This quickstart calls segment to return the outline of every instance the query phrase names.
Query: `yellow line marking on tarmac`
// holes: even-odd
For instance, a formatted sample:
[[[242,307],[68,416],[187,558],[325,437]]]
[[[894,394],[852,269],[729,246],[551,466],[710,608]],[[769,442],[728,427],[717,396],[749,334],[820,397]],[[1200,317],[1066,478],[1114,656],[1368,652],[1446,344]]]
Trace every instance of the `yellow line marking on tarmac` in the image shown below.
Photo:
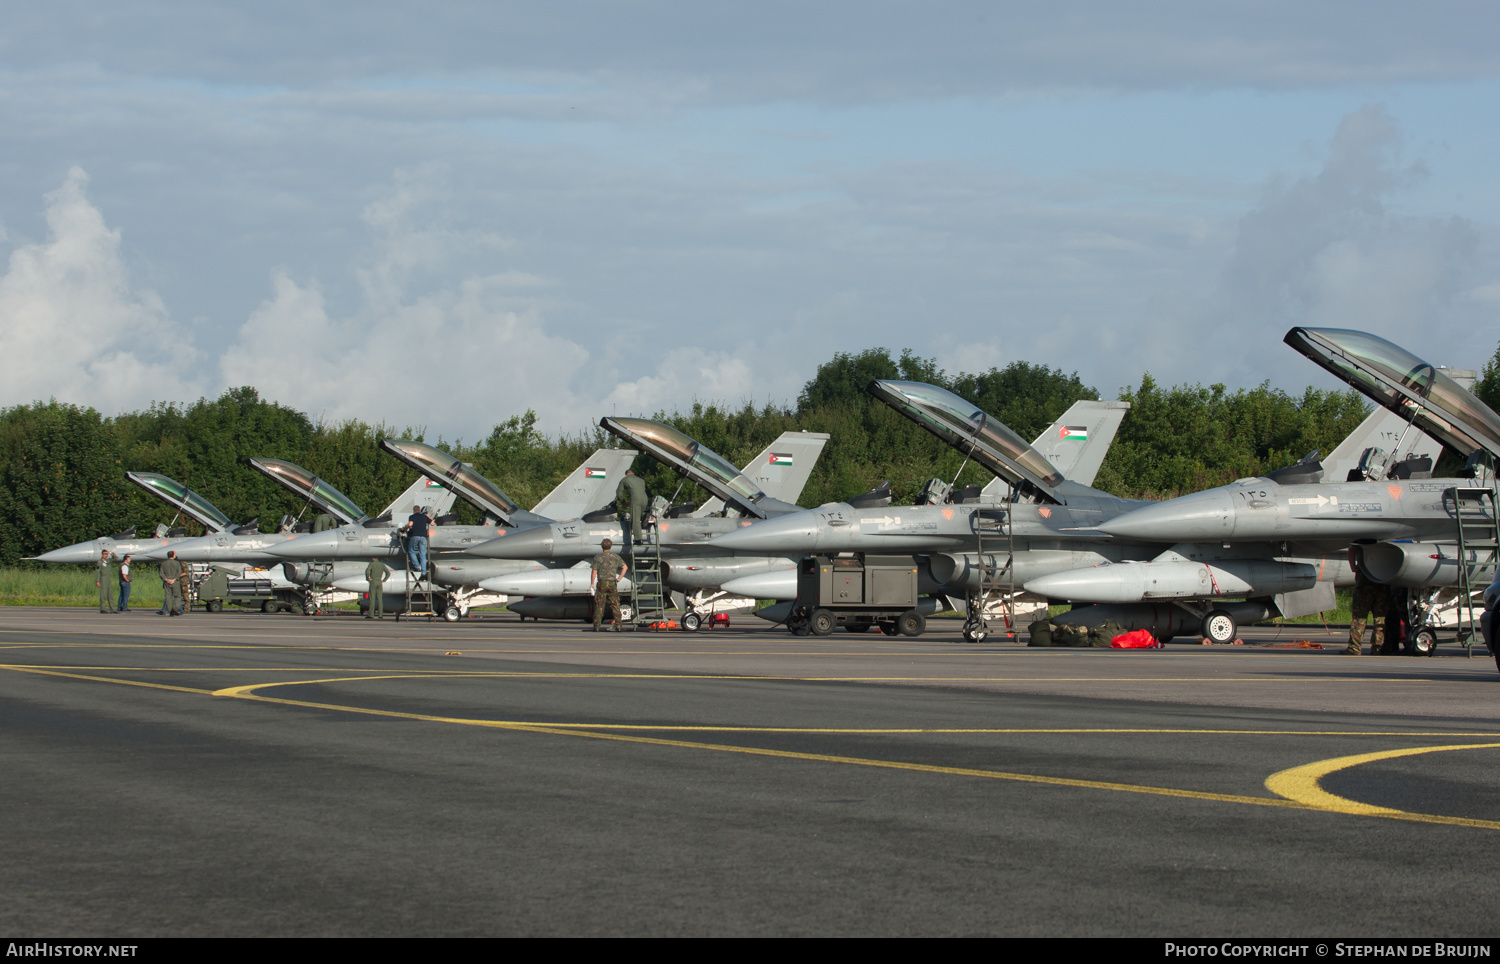
[[[1500,742],[1464,745],[1409,748],[1360,754],[1318,761],[1275,773],[1265,781],[1266,788],[1283,797],[1316,809],[1365,816],[1375,816],[1408,821],[1493,829],[1500,829],[1500,821],[1417,813],[1367,804],[1332,794],[1322,788],[1320,780],[1332,773],[1371,762],[1437,752],[1500,748]]]
[[[602,731],[625,728],[606,724],[545,724],[467,719],[262,696],[253,692],[258,689],[301,684],[293,681],[244,685],[215,691],[25,667],[4,666],[18,672],[109,683],[388,718],[443,723],[676,748],[697,749],[754,756],[852,765],[911,772],[964,776],[1007,781],[1311,811],[1336,812],[1401,820],[1500,830],[1500,822],[1412,813],[1362,804],[1325,793],[1316,781],[1327,773],[1361,763],[1428,752],[1482,748],[1500,748],[1500,743],[1395,750],[1338,758],[1284,771],[1269,777],[1265,785],[1278,797],[1262,797],[978,769],[688,741]],[[301,682],[326,683],[368,680],[369,676]],[[446,675],[424,674],[417,676],[392,676],[376,678],[450,678]],[[794,730],[758,730],[762,732],[799,732]],[[1193,732],[1164,730],[1155,732]]]

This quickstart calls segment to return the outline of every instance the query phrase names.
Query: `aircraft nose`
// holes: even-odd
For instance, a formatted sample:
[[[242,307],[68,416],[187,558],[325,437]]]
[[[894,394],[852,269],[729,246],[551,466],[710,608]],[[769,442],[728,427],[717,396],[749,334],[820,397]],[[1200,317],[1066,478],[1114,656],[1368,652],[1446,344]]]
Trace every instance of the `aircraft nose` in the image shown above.
[[[709,540],[708,545],[734,551],[799,554],[817,549],[818,527],[812,516],[802,513],[795,513],[784,517],[757,522]]]
[[[95,562],[99,558],[102,547],[92,543],[86,543],[61,548],[47,552],[35,557],[35,560],[48,563],[81,564]]]
[[[1131,511],[1100,524],[1095,528],[1117,537],[1162,542],[1171,542],[1226,539],[1233,534],[1236,514],[1232,496],[1227,492],[1211,490],[1181,497]]]
[[[508,531],[503,535],[474,547],[467,552],[472,555],[488,558],[516,560],[522,561],[553,558],[558,541],[551,526],[541,526],[533,529],[518,531]],[[582,542],[582,539],[567,540],[572,543]]]

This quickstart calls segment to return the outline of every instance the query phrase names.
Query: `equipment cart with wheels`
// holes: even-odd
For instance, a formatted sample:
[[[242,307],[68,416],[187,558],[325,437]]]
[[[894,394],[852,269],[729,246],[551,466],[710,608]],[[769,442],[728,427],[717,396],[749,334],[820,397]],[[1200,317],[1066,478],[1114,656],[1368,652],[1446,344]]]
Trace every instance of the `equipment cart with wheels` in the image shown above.
[[[874,627],[889,635],[919,636],[925,629],[925,618],[918,610],[918,563],[912,555],[853,554],[846,556],[809,556],[802,559],[798,571],[798,597],[787,620],[788,627],[796,635],[828,635],[841,624],[850,632],[865,632]]]

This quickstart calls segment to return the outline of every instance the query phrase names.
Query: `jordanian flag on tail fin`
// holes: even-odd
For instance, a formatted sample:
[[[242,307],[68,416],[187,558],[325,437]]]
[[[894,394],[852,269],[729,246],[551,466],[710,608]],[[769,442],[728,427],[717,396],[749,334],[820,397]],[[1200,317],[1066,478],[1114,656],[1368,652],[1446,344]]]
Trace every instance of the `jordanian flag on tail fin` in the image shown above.
[[[1060,429],[1059,439],[1064,440],[1071,440],[1086,441],[1088,437],[1086,426],[1065,426]]]
[[[425,488],[443,488],[442,484],[436,481],[429,479],[425,480]]]
[[[585,479],[605,479],[607,476],[606,470],[603,468],[585,467]]]
[[[793,466],[793,458],[792,454],[770,453],[769,458],[769,464],[777,466]]]

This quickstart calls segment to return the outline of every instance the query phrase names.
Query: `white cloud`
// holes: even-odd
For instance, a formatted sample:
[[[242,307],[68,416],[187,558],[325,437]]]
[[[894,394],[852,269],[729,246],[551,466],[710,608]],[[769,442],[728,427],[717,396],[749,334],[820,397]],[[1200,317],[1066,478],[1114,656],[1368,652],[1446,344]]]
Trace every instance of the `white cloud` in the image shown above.
[[[691,394],[691,401],[736,407],[746,401],[754,401],[757,387],[753,365],[743,358],[721,351],[695,347],[680,347],[667,352],[658,365],[654,374],[618,384],[600,403],[601,412],[625,415],[648,416],[657,411],[685,408],[686,395]]]
[[[132,288],[120,251],[120,233],[108,227],[102,214],[86,197],[87,174],[75,166],[58,189],[46,195],[47,241],[21,243],[12,252],[0,284],[0,354],[7,366],[0,403],[14,404],[49,398],[99,407],[107,413],[197,392],[196,353],[184,333],[172,324],[165,308],[153,290]]]

